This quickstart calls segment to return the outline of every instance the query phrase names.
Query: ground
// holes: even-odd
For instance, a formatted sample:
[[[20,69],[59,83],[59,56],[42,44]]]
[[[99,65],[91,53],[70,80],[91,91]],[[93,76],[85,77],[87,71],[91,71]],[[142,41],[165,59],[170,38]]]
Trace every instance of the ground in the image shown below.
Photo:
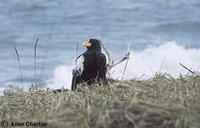
[[[182,76],[176,79],[168,75],[158,75],[153,78],[146,80],[130,80],[113,83],[106,86],[92,85],[94,86],[85,86],[78,88],[78,90],[74,92],[70,91],[58,93],[54,93],[50,90],[36,91],[24,92],[22,91],[16,94],[7,93],[6,96],[0,96],[0,121],[5,120],[9,122],[9,126],[13,122],[19,122],[23,123],[28,122],[34,122],[47,123],[47,128],[54,128],[59,127],[72,128],[200,128],[200,76]]]

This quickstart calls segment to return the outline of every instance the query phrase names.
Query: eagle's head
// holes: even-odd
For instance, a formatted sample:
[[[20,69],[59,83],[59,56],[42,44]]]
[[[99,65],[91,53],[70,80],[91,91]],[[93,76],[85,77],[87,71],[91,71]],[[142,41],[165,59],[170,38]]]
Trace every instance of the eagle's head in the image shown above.
[[[101,47],[100,40],[96,39],[90,39],[90,40],[83,43],[83,47],[85,47],[89,50],[93,50],[97,52],[101,52]]]

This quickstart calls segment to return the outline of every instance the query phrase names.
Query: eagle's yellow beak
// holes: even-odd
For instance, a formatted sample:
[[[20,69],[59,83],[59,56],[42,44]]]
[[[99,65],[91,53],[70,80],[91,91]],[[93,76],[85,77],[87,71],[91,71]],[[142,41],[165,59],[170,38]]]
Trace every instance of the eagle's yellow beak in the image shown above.
[[[88,47],[92,46],[92,43],[91,43],[87,41],[83,43],[83,47]]]

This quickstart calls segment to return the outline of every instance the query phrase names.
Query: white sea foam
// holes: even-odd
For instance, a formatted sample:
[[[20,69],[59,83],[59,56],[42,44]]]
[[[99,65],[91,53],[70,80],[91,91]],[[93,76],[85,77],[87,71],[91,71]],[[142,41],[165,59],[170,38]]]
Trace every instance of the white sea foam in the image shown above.
[[[54,77],[48,80],[47,83],[48,83],[47,86],[48,87],[52,89],[62,88],[62,87],[70,89],[71,88],[72,72],[73,66],[61,65],[62,66],[58,66],[55,70],[54,73]]]
[[[178,64],[180,63],[184,64],[187,68],[192,68],[192,70],[199,71],[200,65],[200,49],[188,49],[183,46],[177,45],[178,44],[174,41],[170,41],[172,42],[167,42],[157,47],[150,47],[140,52],[132,51],[131,52],[129,61],[126,70],[124,77],[125,79],[140,78],[142,75],[143,77],[141,78],[146,79],[152,77],[158,72],[163,73],[167,73],[173,76],[174,77],[178,77],[180,74],[185,75],[189,72]],[[72,73],[71,73],[74,66],[72,66],[63,65],[57,67],[54,72],[54,77],[50,80],[49,81],[48,87],[53,88],[60,88],[64,86],[66,88],[70,89],[71,83]],[[115,67],[110,71],[111,75],[112,78],[117,79],[122,79],[122,76],[126,62],[123,62]]]
[[[188,73],[189,72],[178,64],[181,63],[190,68],[192,68],[192,70],[197,70],[200,66],[200,49],[187,49],[183,46],[177,45],[175,41],[171,41],[173,42],[167,42],[164,44],[160,46],[156,47],[150,47],[144,50],[145,51],[138,52],[132,51],[130,57],[130,58],[125,75],[125,78],[128,79],[133,78],[137,78],[141,76],[146,76],[146,78],[152,77],[153,76],[158,72],[163,73],[167,73],[175,77],[177,77],[181,74],[183,75]],[[115,71],[113,75],[114,78],[122,77],[122,73],[124,69],[125,65],[124,63],[120,65],[119,65],[113,69]]]

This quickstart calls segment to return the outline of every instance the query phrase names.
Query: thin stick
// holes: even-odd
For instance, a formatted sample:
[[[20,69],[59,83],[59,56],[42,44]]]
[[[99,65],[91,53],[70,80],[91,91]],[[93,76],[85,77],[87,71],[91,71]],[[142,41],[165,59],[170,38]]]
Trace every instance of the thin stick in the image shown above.
[[[128,66],[130,52],[130,48],[131,46],[129,41],[128,48],[128,52],[125,56],[127,59],[123,73],[122,77],[122,81],[123,80],[125,72],[126,72],[127,64]]]
[[[15,51],[17,56],[19,66],[21,78],[22,88],[23,90],[23,78],[21,66],[20,59],[17,48],[14,46]]]
[[[180,65],[191,73],[193,74],[197,74],[196,73],[192,71],[188,68],[182,64],[180,63],[179,62]]]
[[[36,58],[37,48],[37,44],[39,40],[39,38],[38,38],[35,43],[34,52],[34,76],[35,82],[34,80],[35,84],[35,88],[37,89],[36,78]]]
[[[127,59],[129,58],[125,55],[125,57],[121,59],[121,60],[117,62],[112,65],[110,65],[110,69],[117,65],[121,63]]]
[[[99,34],[98,38],[99,36],[99,40],[101,45],[107,56],[108,60],[108,65],[110,66],[114,64],[114,62],[110,53],[106,47],[103,43],[102,40],[103,40],[101,36]],[[111,69],[111,68],[110,67],[110,69]]]
[[[109,66],[110,65],[114,64],[113,63],[113,60],[111,55],[103,43],[100,41],[100,42],[102,46],[102,47],[107,55],[108,59]]]
[[[126,57],[124,57],[119,61],[115,63],[114,62],[110,53],[103,43],[101,40],[100,43],[107,56],[108,61],[107,70],[108,74],[110,70],[115,66],[121,63],[127,59],[128,59],[128,56],[126,56],[130,53],[129,52],[124,56]],[[130,46],[128,48],[128,52],[130,50]],[[102,39],[100,35],[99,37]],[[130,43],[128,44],[130,45]]]
[[[129,58],[128,58],[126,62],[125,67],[123,72],[122,79],[123,80],[126,70],[129,60]],[[127,53],[128,55],[128,57],[130,53]]]

